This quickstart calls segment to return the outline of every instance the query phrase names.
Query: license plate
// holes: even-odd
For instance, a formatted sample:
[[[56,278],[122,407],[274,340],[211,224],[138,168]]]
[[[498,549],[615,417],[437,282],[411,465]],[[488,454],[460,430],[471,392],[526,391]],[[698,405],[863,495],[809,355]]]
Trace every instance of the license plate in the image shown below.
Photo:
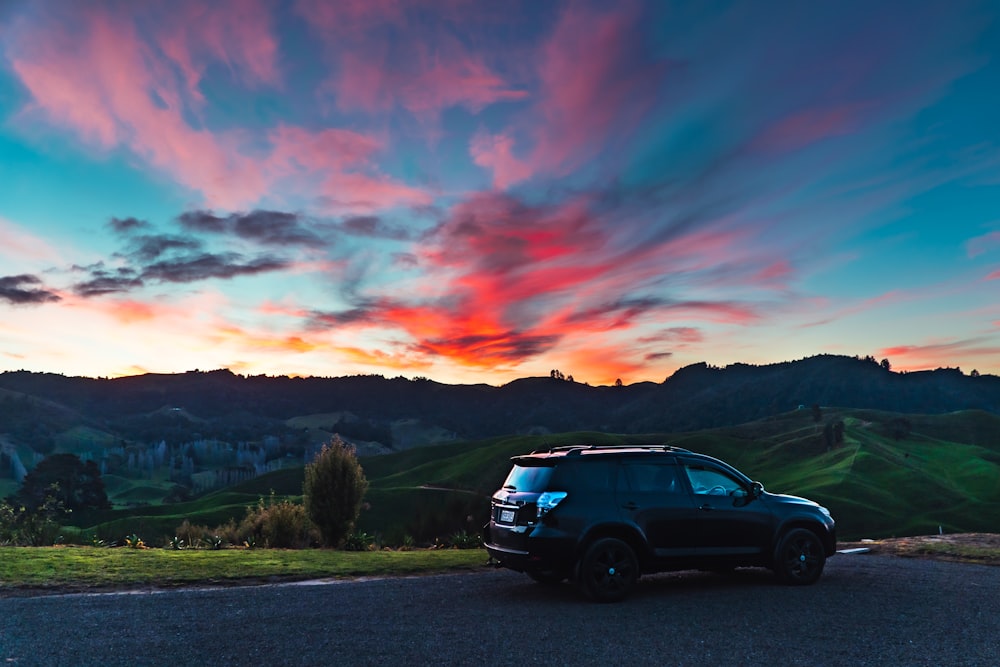
[[[501,510],[499,520],[502,523],[514,523],[515,517],[515,510],[503,509],[505,510]]]

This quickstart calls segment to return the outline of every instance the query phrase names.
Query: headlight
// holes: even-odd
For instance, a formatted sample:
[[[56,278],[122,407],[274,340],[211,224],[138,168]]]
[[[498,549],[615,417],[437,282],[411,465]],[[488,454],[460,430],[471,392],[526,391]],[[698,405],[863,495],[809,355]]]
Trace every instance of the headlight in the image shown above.
[[[567,496],[567,492],[544,492],[538,497],[537,504],[537,518],[540,519],[546,514],[554,508]]]

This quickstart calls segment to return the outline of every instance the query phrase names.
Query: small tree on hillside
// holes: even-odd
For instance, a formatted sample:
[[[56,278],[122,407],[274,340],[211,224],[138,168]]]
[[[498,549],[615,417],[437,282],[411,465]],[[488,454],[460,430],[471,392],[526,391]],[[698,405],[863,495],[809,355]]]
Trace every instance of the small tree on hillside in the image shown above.
[[[305,477],[303,491],[306,513],[319,530],[325,545],[336,547],[349,535],[360,512],[362,499],[368,484],[353,448],[337,436],[329,444],[325,445],[313,461],[305,467]]]
[[[99,468],[93,461],[83,462],[77,455],[64,453],[49,456],[44,459],[31,471],[25,477],[21,487],[14,497],[15,502],[33,512],[47,503],[50,497],[70,511],[92,508],[105,509],[110,507]]]

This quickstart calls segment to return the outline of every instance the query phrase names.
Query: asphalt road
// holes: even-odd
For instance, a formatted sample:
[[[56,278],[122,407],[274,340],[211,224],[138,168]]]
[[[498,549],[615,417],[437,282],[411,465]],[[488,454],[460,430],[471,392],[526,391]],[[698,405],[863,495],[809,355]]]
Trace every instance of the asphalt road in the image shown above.
[[[1000,568],[867,555],[838,555],[829,561],[823,577],[814,587],[780,587],[765,570],[741,570],[730,576],[685,572],[644,578],[633,596],[621,604],[604,605],[587,602],[570,584],[551,589],[507,571],[347,582],[114,594],[0,598],[0,661],[15,665],[352,665],[356,664],[525,665],[831,665],[972,665],[988,667],[1000,666]]]

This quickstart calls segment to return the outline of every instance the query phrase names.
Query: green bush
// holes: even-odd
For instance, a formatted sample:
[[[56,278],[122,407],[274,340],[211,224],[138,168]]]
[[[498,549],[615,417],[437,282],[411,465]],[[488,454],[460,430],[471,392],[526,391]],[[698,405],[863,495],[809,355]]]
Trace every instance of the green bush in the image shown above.
[[[351,533],[360,511],[362,500],[368,484],[353,448],[336,436],[331,443],[324,446],[312,462],[305,467],[305,479],[303,489],[304,502],[306,514],[319,530],[323,543],[328,546],[336,547]]]
[[[268,503],[262,497],[256,506],[248,508],[246,516],[237,528],[238,538],[230,540],[235,544],[242,544],[248,547],[260,545],[272,548],[307,548],[313,540],[312,527],[303,506],[287,500],[276,501],[273,492]]]
[[[453,548],[462,549],[476,549],[482,547],[482,539],[480,535],[463,531],[459,531],[451,536],[449,543]]]
[[[209,527],[192,524],[189,520],[185,519],[181,525],[176,530],[175,537],[190,548],[196,548],[201,545],[203,536],[212,532]]]
[[[187,519],[175,530],[175,535],[167,546],[186,545],[190,548],[220,549],[227,545],[242,546],[250,549],[260,546],[274,548],[305,548],[319,539],[306,515],[304,507],[287,500],[276,501],[273,492],[268,501],[261,497],[257,504],[248,507],[244,518],[238,523],[233,519],[214,528],[192,524]]]
[[[21,506],[15,506],[0,500],[0,545],[23,546],[48,546],[54,544],[60,534],[60,526],[56,518],[65,514],[60,502],[49,495],[41,507],[33,511]]]

